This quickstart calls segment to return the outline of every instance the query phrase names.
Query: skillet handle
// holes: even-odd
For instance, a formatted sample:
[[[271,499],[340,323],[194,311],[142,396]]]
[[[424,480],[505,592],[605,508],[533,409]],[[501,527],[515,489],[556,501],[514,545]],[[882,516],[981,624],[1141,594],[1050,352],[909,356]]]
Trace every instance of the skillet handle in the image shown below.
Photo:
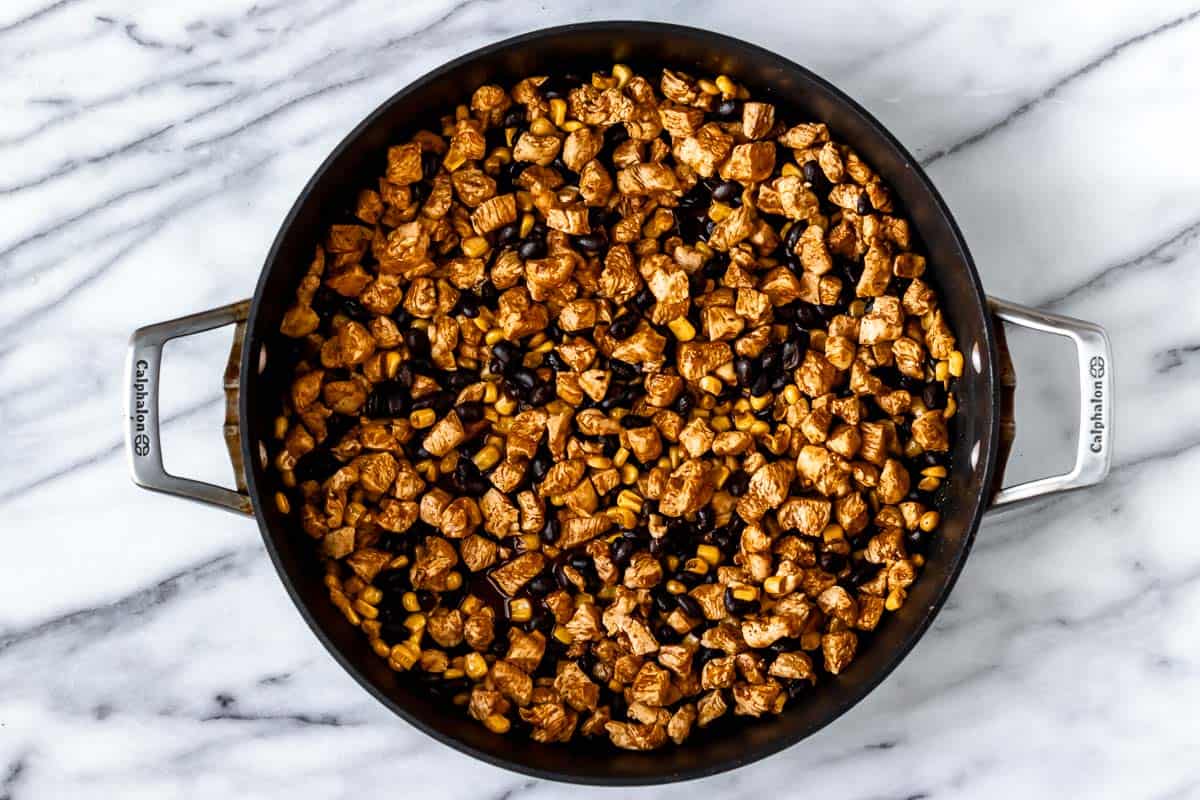
[[[126,371],[126,449],[133,481],[141,487],[206,503],[246,515],[254,513],[245,485],[237,421],[237,403],[242,345],[250,301],[244,300],[232,304],[138,329],[131,336]],[[159,417],[159,380],[163,346],[168,340],[226,326],[235,325],[234,338],[224,382],[227,401],[225,436],[235,472],[237,491],[204,482],[171,475],[165,470],[162,457]]]
[[[998,320],[1015,326],[1069,338],[1074,342],[1078,357],[1078,377],[1080,384],[1079,430],[1075,464],[1070,472],[997,489],[988,512],[994,511],[1050,494],[1091,486],[1103,480],[1110,472],[1111,460],[1113,387],[1111,346],[1104,330],[1093,323],[1049,313],[996,298],[988,298],[991,309]],[[1009,364],[1001,368],[1001,383],[1011,391],[1013,382]],[[1002,445],[1011,443],[1011,421],[1007,430],[1002,430]]]

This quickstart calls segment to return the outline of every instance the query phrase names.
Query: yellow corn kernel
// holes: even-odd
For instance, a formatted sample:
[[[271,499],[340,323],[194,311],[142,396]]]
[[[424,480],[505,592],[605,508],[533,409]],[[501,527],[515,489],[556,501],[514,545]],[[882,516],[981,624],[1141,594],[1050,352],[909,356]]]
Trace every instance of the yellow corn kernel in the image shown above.
[[[716,78],[715,84],[721,92],[728,97],[735,97],[738,93],[738,87],[730,77],[726,75],[721,75]]]
[[[499,390],[495,383],[489,382],[484,387],[483,403],[494,404],[499,396]]]
[[[461,246],[463,252],[467,257],[477,258],[482,256],[490,249],[487,240],[480,236],[473,236],[467,238],[462,241]]]
[[[401,599],[403,610],[410,612],[418,612],[420,609],[420,605],[415,592],[409,591],[403,594]]]
[[[845,532],[841,525],[835,523],[827,526],[822,532],[822,538],[827,543],[845,539]]]
[[[410,414],[409,420],[413,427],[417,429],[423,429],[432,426],[436,420],[436,412],[430,408],[416,410]]]
[[[487,346],[492,346],[505,339],[503,331],[498,328],[494,328],[485,332],[484,341]]]
[[[619,63],[613,66],[612,71],[612,75],[617,81],[617,88],[624,88],[633,75],[632,69],[627,65]]]
[[[801,649],[808,651],[816,650],[821,644],[821,633],[816,631],[811,631],[802,634],[801,639]]]
[[[287,515],[291,512],[290,502],[285,494],[278,490],[275,494],[275,504],[280,513]]]
[[[554,638],[566,645],[570,645],[573,641],[573,636],[569,630],[562,625],[556,625],[553,631]]]
[[[910,559],[915,566],[920,567],[924,566],[925,562],[925,559],[923,555],[919,553],[911,555]]]
[[[810,348],[815,349],[821,352],[824,352],[827,338],[827,332],[823,330],[813,330],[810,335]]]
[[[357,626],[361,624],[361,618],[355,610],[349,604],[344,604],[338,606],[349,623],[354,626]]]
[[[781,170],[781,174],[784,176],[802,176],[802,170],[793,162],[788,161],[784,164]]]
[[[405,555],[399,555],[392,559],[388,564],[386,568],[389,569],[401,569],[409,565],[409,557]]]
[[[488,445],[481,449],[473,456],[472,460],[475,465],[481,472],[489,470],[497,464],[500,460],[501,454],[498,448]]]
[[[696,330],[690,321],[685,317],[679,317],[668,323],[668,327],[672,332],[677,340],[681,342],[688,342],[693,340],[696,335]]]
[[[404,671],[410,669],[420,657],[420,648],[410,642],[403,642],[392,647],[390,653],[389,664],[399,671]]]
[[[931,532],[940,524],[940,516],[938,512],[931,510],[923,514],[920,518],[918,523],[921,530],[925,532]]]
[[[710,95],[716,95],[721,93],[721,91],[717,85],[706,79],[700,79],[697,83],[699,89],[704,93]]]
[[[761,411],[769,406],[773,401],[773,397],[770,393],[766,395],[756,396],[752,396],[749,401],[750,408],[754,411]]]
[[[724,485],[731,473],[730,469],[724,465],[719,465],[710,472],[710,480],[717,489],[721,489]]]
[[[720,549],[713,545],[709,544],[702,544],[697,547],[697,556],[704,560],[710,565],[715,566],[720,563],[722,555]]]
[[[743,601],[750,601],[757,600],[759,595],[758,589],[753,586],[739,586],[732,589],[732,595],[737,599]]]
[[[945,361],[938,361],[935,367],[934,374],[936,381],[943,382],[949,379],[949,364]]]
[[[944,419],[949,419],[953,417],[957,409],[957,402],[954,395],[952,394],[947,396],[946,407],[943,413]]]
[[[374,606],[361,600],[355,600],[351,607],[362,617],[369,619],[375,619],[378,615],[378,609]]]
[[[459,589],[463,583],[463,577],[461,573],[456,571],[452,571],[445,577],[445,583],[447,590],[452,591]]]
[[[693,246],[696,251],[701,254],[707,259],[712,257],[716,252],[706,243],[698,240]]]
[[[865,315],[866,311],[865,301],[859,299],[852,302],[849,306],[849,315],[856,318],[860,318]]]
[[[939,486],[941,482],[938,478],[930,477],[924,477],[918,484],[918,489],[928,492],[934,490]]]
[[[948,370],[951,376],[956,377],[961,377],[964,369],[964,357],[960,350],[955,350],[950,353],[947,361],[948,365]]]
[[[421,612],[409,614],[404,621],[404,626],[413,633],[419,633],[425,630],[427,622],[427,617]]]
[[[709,425],[716,431],[721,432],[729,431],[732,427],[732,423],[728,416],[724,415],[711,417]]]
[[[885,603],[885,608],[889,611],[896,611],[902,606],[906,597],[906,592],[902,589],[898,587],[888,593]]]
[[[522,212],[531,212],[534,207],[533,197],[531,193],[527,191],[522,190],[517,192],[517,203],[518,209]]]
[[[524,534],[520,537],[521,541],[521,551],[524,552],[535,551],[541,548],[541,541],[537,534]]]
[[[573,132],[582,128],[584,124],[578,120],[567,120],[560,126],[563,131],[569,132]]]
[[[509,605],[511,622],[525,622],[532,618],[532,609],[530,601],[526,598],[519,598],[511,601]]]
[[[699,398],[698,402],[699,408],[711,410],[717,405],[716,397],[708,394],[704,394]]]
[[[928,477],[945,478],[947,475],[947,469],[943,466],[937,465],[935,466],[927,467],[921,471],[921,475]]]
[[[566,120],[567,108],[567,104],[565,100],[561,98],[556,98],[549,101],[550,108],[551,120],[556,127],[561,127]]]
[[[512,162],[512,153],[510,148],[506,147],[497,147],[491,152],[490,157],[494,158],[504,165]]]
[[[391,648],[386,642],[379,638],[374,638],[369,641],[371,646],[376,655],[382,658],[387,658],[390,656]]]
[[[517,402],[514,398],[504,395],[497,399],[494,405],[497,412],[505,416],[513,414],[517,407]]]
[[[715,222],[720,222],[727,218],[732,212],[732,208],[724,203],[718,202],[714,202],[710,207],[708,211],[709,218]]]
[[[733,420],[734,428],[739,431],[749,431],[749,430],[756,420],[751,414],[740,414],[735,416]]]
[[[782,400],[788,405],[795,405],[800,401],[801,397],[799,388],[794,384],[789,384],[782,390]]]
[[[732,410],[738,412],[745,412],[751,409],[749,400],[743,397],[740,397],[732,404]]]
[[[678,580],[671,579],[665,583],[665,587],[668,593],[675,595],[683,594],[687,592],[686,586]]]
[[[769,577],[764,581],[763,586],[764,591],[770,595],[779,596],[789,594],[797,588],[799,584],[799,577],[795,575],[786,575],[784,576],[773,576]]]
[[[443,164],[448,171],[453,172],[463,165],[466,161],[464,154],[456,147],[451,147],[443,160]]]
[[[488,673],[488,666],[484,657],[479,652],[472,652],[466,655],[463,668],[467,676],[473,680],[477,681],[482,679]]]
[[[383,594],[381,590],[373,586],[366,586],[360,594],[360,599],[370,604],[376,605],[382,600]]]
[[[633,464],[624,464],[621,468],[621,482],[626,485],[631,485],[635,483],[639,475],[638,469]]]
[[[611,459],[602,455],[592,455],[587,457],[586,463],[589,468],[600,470],[609,469],[612,465]]]
[[[530,133],[539,136],[547,136],[555,133],[555,125],[548,117],[539,117],[530,123]]]
[[[274,438],[282,440],[286,437],[287,431],[289,426],[287,418],[283,416],[277,416],[274,422]]]
[[[520,237],[523,238],[529,235],[532,228],[535,223],[535,219],[534,215],[530,213],[522,214],[520,226]]]
[[[469,595],[464,598],[460,606],[461,611],[467,615],[473,614],[483,606],[483,601],[474,595]]]
[[[688,558],[684,566],[685,571],[698,575],[704,575],[708,573],[710,568],[709,564],[705,559],[698,557]]]
[[[748,432],[755,436],[762,436],[770,433],[770,426],[766,421],[755,419],[751,424],[748,430]]]
[[[915,439],[910,439],[905,446],[904,453],[908,458],[913,458],[919,455],[923,452],[923,449]]]
[[[624,529],[633,529],[637,523],[637,514],[629,509],[616,506],[605,509],[604,514],[620,527]]]
[[[678,569],[680,561],[678,556],[673,555],[669,555],[667,558],[668,569],[672,571]]]
[[[723,385],[719,379],[714,376],[707,375],[699,380],[699,387],[704,391],[712,395],[718,395],[723,389]]]
[[[625,489],[618,494],[617,503],[619,507],[627,509],[635,513],[640,513],[643,505],[643,498],[636,492],[631,490]]]

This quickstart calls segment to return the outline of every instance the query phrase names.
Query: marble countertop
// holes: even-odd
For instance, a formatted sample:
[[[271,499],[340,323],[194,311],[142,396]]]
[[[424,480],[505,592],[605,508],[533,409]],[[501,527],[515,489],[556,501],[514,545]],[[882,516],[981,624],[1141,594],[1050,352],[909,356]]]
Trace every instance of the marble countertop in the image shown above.
[[[1200,797],[1200,538],[1191,504],[1200,481],[1200,97],[1200,11],[1181,0],[1110,3],[912,2],[723,3],[329,0],[6,0],[0,13],[0,409],[6,447],[0,481],[0,798],[358,798],[388,794],[466,799],[655,796],[900,798],[1001,797]],[[121,442],[122,360],[132,328],[248,296],[281,218],[317,164],[360,118],[413,77],[472,48],[534,27],[592,18],[660,18],[724,31],[783,53],[833,81],[875,113],[923,161],[962,225],[989,292],[1103,324],[1113,340],[1117,381],[1115,468],[1106,484],[985,523],[963,576],[936,624],[888,681],[844,717],[801,745],[747,768],[690,785],[599,792],[536,781],[472,761],[419,734],[366,696],[317,644],[281,589],[250,520],[134,489],[127,476]],[[163,380],[168,468],[226,484],[220,381],[228,331],[170,345]],[[1014,336],[1020,379],[1016,476],[1063,467],[1074,435],[1069,355],[1041,339]]]

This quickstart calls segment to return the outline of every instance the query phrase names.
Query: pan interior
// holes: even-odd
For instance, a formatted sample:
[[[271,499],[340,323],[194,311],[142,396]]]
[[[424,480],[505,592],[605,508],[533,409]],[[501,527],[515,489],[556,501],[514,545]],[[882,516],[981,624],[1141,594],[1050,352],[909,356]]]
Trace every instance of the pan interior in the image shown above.
[[[913,158],[872,117],[823,80],[783,58],[746,43],[709,32],[654,23],[634,22],[578,25],[535,32],[487,47],[438,69],[398,93],[358,126],[322,165],[288,215],[269,254],[255,296],[243,364],[240,409],[247,478],[266,545],[285,585],[312,629],[345,669],[389,708],[443,742],[494,764],[545,778],[600,784],[646,784],[693,778],[737,767],[782,749],[823,727],[857,702],[890,672],[928,626],[957,576],[976,530],[993,469],[997,414],[991,324],[970,255],[947,209]],[[608,744],[576,739],[571,744],[550,746],[491,734],[458,709],[436,703],[410,680],[391,671],[329,602],[315,548],[294,518],[284,518],[268,500],[279,486],[278,476],[261,464],[258,442],[270,442],[273,421],[290,376],[286,358],[271,358],[272,348],[283,345],[278,326],[326,225],[352,207],[357,191],[383,175],[386,149],[464,100],[482,83],[510,84],[532,74],[604,70],[619,60],[649,75],[666,66],[698,74],[726,73],[748,86],[757,98],[777,103],[783,119],[826,121],[837,139],[851,145],[888,183],[920,236],[929,259],[929,278],[939,291],[968,366],[957,387],[960,409],[955,421],[951,476],[947,482],[941,531],[903,609],[886,618],[845,674],[814,689],[809,699],[775,718],[748,721],[731,719],[725,724],[694,732],[685,746],[647,754],[616,752]],[[266,370],[256,375],[263,348],[267,351]]]

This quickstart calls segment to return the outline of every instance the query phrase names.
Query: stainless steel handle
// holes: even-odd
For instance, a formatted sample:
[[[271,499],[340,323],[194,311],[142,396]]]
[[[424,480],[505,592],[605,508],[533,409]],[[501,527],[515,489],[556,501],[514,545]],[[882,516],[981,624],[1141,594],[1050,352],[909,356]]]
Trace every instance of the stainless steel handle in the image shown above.
[[[240,457],[231,446],[239,491],[169,474],[163,465],[159,419],[159,380],[163,345],[169,340],[229,325],[238,325],[229,367],[226,374],[226,390],[236,397],[238,376],[235,361],[240,361],[242,330],[249,311],[250,300],[236,303],[138,329],[131,336],[126,372],[127,402],[126,448],[133,480],[140,487],[210,504],[243,514],[253,514],[252,505],[238,470]]]
[[[999,320],[1020,327],[1069,338],[1074,342],[1077,352],[1080,389],[1079,432],[1075,463],[1070,472],[1038,479],[1000,489],[993,497],[990,512],[1046,495],[1091,486],[1103,480],[1110,472],[1113,425],[1113,369],[1110,343],[1103,329],[1093,323],[1053,314],[995,298],[988,298],[992,311]]]

